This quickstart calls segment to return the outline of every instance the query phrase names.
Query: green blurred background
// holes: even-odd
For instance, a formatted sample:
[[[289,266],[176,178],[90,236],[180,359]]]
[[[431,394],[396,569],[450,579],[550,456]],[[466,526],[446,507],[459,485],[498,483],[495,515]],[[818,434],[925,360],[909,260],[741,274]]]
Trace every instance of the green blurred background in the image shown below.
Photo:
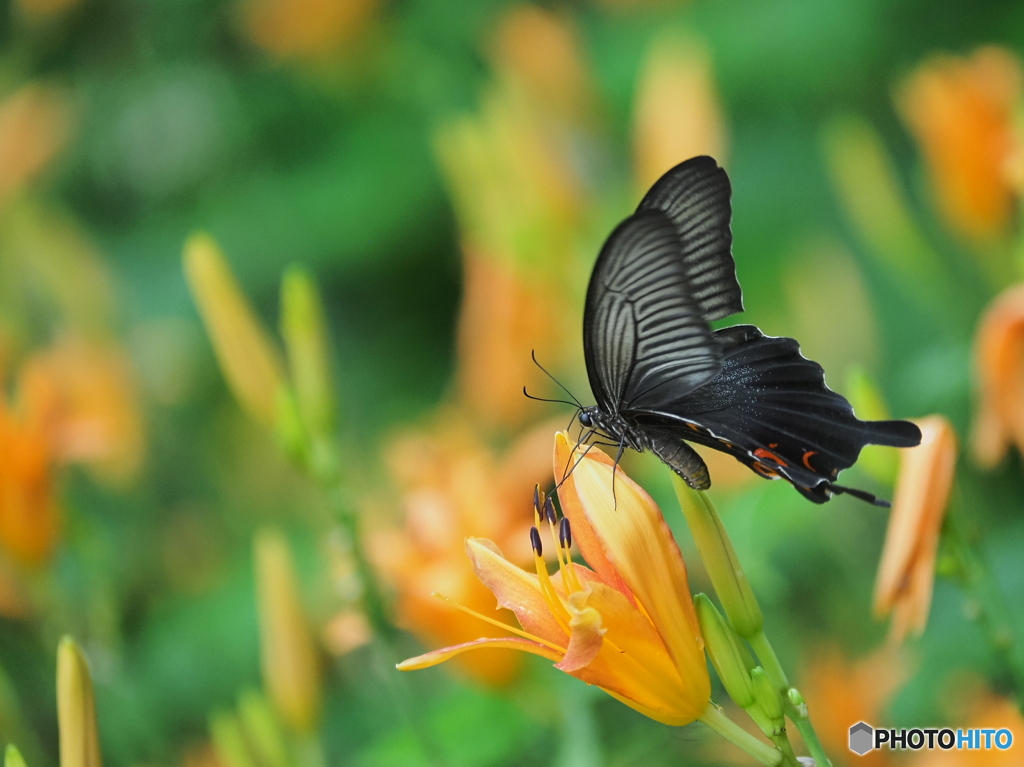
[[[285,530],[294,552],[306,610],[318,636],[347,602],[335,570],[346,555],[326,493],[284,454],[272,430],[246,416],[225,384],[182,272],[182,245],[196,229],[213,235],[266,325],[277,327],[281,275],[291,263],[303,264],[319,285],[330,330],[345,490],[365,529],[400,536],[416,489],[460,491],[395,467],[426,450],[395,447],[412,434],[432,442],[446,418],[468,425],[455,451],[479,439],[498,464],[522,433],[571,412],[519,403],[522,384],[554,396],[527,360],[530,348],[586,403],[590,400],[578,342],[583,290],[600,242],[660,171],[696,152],[715,151],[733,179],[734,249],[749,321],[771,334],[795,336],[864,415],[878,399],[896,417],[945,413],[967,447],[973,412],[973,343],[984,307],[1022,274],[1015,188],[1000,191],[1012,208],[973,227],[942,206],[942,153],[958,149],[917,130],[907,84],[940,56],[971,57],[981,46],[999,46],[1012,71],[1024,42],[1024,4],[919,0],[509,3],[492,0],[24,0],[3,3],[0,24],[0,373],[11,412],[25,419],[36,390],[24,370],[69,342],[115,356],[109,388],[97,383],[79,441],[53,438],[35,496],[59,527],[28,557],[0,548],[0,741],[17,743],[32,766],[58,763],[53,654],[60,635],[75,635],[93,664],[103,756],[108,765],[240,765],[211,743],[210,716],[238,708],[239,694],[262,686],[252,552],[253,532],[269,523]],[[846,726],[835,701],[852,700],[850,715],[894,726],[966,722],[977,700],[1008,687],[962,592],[940,578],[927,631],[897,652],[870,611],[887,513],[846,498],[815,508],[782,483],[761,482],[723,465],[714,491],[788,670]],[[295,764],[608,765],[746,763],[695,725],[673,732],[537,662],[497,687],[448,667],[399,676],[394,662],[442,644],[401,610],[404,590],[434,591],[430,568],[383,576],[388,615],[405,630],[343,652],[323,652],[324,709],[314,734],[283,734]],[[975,468],[965,448],[953,498],[985,533],[984,544],[1015,620],[1024,595],[1022,488],[1018,454],[990,472]],[[694,590],[711,589],[687,542],[664,469],[655,461],[631,458],[626,467],[656,495],[688,554]],[[880,451],[849,472],[847,482],[891,498],[895,451]],[[470,310],[468,272],[472,263],[508,266],[514,283],[481,288]],[[527,526],[532,483],[548,483],[549,441],[512,504]],[[369,547],[375,563],[406,550],[386,537]],[[465,519],[451,531],[456,557],[464,535],[487,535]],[[1023,106],[1019,81],[1010,84],[1009,131]],[[487,307],[500,303],[512,318],[489,328]],[[90,351],[57,370],[100,365]],[[518,359],[504,376],[488,353]],[[89,441],[106,417],[117,424],[104,439]],[[15,451],[19,433],[12,426],[0,450]],[[19,478],[0,468],[0,516],[5,485]]]

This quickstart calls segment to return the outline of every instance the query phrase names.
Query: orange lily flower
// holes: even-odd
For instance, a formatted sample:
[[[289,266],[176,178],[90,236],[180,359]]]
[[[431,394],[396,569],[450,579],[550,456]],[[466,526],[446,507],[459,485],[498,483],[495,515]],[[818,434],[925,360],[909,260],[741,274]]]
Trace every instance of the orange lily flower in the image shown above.
[[[1020,105],[1022,75],[1020,61],[1006,49],[986,46],[969,57],[936,57],[922,64],[908,79],[897,94],[897,102],[904,119],[920,144],[929,168],[941,211],[955,228],[974,240],[987,241],[1002,234],[1011,223],[1015,195],[1011,165],[1020,142],[1014,127],[1015,115]]]
[[[0,455],[4,456],[0,464],[0,545],[12,554],[20,564],[37,565],[48,557],[56,539],[59,523],[53,487],[53,472],[55,447],[46,424],[36,411],[21,413],[15,412],[0,393]]]
[[[523,629],[515,637],[484,638],[428,653],[399,664],[401,671],[430,667],[465,652],[483,648],[515,649],[549,658],[561,670],[596,686],[643,714],[665,724],[682,726],[705,716],[710,707],[710,683],[698,624],[689,589],[685,564],[658,507],[643,489],[619,470],[612,493],[613,461],[595,448],[585,452],[573,449],[564,432],[555,438],[555,478],[563,478],[559,495],[565,518],[556,534],[553,505],[539,502],[535,520],[540,526],[543,514],[558,545],[558,573],[550,577],[540,554],[540,538],[535,527],[531,534],[535,555],[535,572],[528,572],[510,563],[490,540],[468,539],[466,549],[478,578],[496,595],[499,606],[513,611]],[[569,550],[574,538],[590,567],[572,563]],[[566,469],[576,466],[566,478]]]
[[[1024,400],[1020,393],[1024,388],[1024,283],[1007,289],[995,299],[983,316],[976,342],[976,364],[979,383],[979,404],[972,430],[972,449],[977,463],[990,469],[1002,459],[1012,442],[1024,453]]]
[[[145,438],[134,372],[124,352],[116,344],[67,336],[27,359],[20,376],[20,385],[27,410],[39,413],[46,423],[55,446],[56,458],[63,463],[81,463],[87,465],[101,479],[115,482],[128,480],[138,472],[144,452]]]
[[[950,423],[943,416],[933,415],[917,421],[922,433],[922,440],[919,446],[903,451],[890,519],[876,582],[874,606],[876,617],[893,614],[891,634],[899,642],[910,632],[921,634],[926,626],[931,601],[936,557],[942,524],[952,487],[957,453],[956,436]]]
[[[37,565],[48,557],[56,538],[59,525],[54,487],[56,467],[70,463],[81,463],[90,467],[101,479],[128,479],[140,463],[144,440],[133,377],[123,353],[116,346],[67,337],[27,358],[19,373],[13,403],[0,394],[0,516],[0,542],[20,564]]]

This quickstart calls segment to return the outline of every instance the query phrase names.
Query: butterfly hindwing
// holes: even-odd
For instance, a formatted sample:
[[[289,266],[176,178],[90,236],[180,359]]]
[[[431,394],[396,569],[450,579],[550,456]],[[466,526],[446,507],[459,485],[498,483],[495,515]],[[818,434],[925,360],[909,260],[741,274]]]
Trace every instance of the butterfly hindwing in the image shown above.
[[[722,351],[691,292],[679,254],[681,245],[674,225],[664,213],[649,209],[630,216],[616,228],[603,247],[597,261],[588,288],[584,318],[584,351],[590,384],[600,407],[611,414],[644,402],[657,392],[670,390],[680,396],[699,387],[720,372]]]
[[[795,339],[765,336],[754,326],[742,325],[715,332],[724,352],[722,371],[704,386],[679,401],[662,403],[661,411],[635,414],[638,423],[663,430],[668,422],[679,424],[677,433],[686,439],[728,452],[765,477],[788,479],[810,499],[824,503],[839,472],[853,464],[866,443],[908,447],[920,443],[920,429],[906,421],[865,422],[857,419],[848,400],[827,388],[821,366],[803,356]]]
[[[668,171],[658,180],[640,203],[638,210],[660,210],[668,216],[680,237],[680,257],[693,297],[706,319],[710,321],[743,311],[742,295],[731,250],[732,243],[731,220],[731,185],[727,174],[712,157],[702,156],[689,159]]]

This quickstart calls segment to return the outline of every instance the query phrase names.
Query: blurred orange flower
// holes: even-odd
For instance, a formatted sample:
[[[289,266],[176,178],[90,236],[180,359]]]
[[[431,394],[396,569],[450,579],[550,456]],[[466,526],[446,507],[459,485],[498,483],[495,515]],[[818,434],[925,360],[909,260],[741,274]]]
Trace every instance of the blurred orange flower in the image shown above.
[[[721,163],[726,151],[725,122],[713,77],[711,57],[705,46],[697,39],[666,36],[656,40],[649,50],[641,76],[634,113],[634,154],[638,187],[645,191],[665,172],[680,162],[694,156],[706,154],[716,157]]]
[[[1021,760],[1018,738],[1024,731],[1024,718],[1013,701],[983,688],[978,682],[950,692],[945,699],[966,703],[960,710],[951,712],[953,725],[965,729],[1008,729],[1014,736],[1013,746],[1005,750],[994,748],[987,750],[962,750],[919,752],[910,763],[911,767],[1019,767]]]
[[[885,706],[910,676],[910,668],[904,650],[894,645],[888,644],[861,658],[850,658],[836,646],[821,647],[801,675],[800,691],[805,699],[812,702],[810,713],[819,736],[835,767],[848,764],[866,767],[886,767],[894,762],[889,751],[873,750],[863,756],[853,757],[848,748],[849,728],[861,720],[876,725],[886,721]]]
[[[910,633],[922,634],[927,622],[931,601],[936,557],[942,524],[952,487],[957,454],[957,440],[951,424],[943,416],[933,415],[916,421],[922,432],[921,445],[901,452],[901,465],[887,532],[876,581],[874,607],[876,616],[894,615],[890,634],[899,642]]]
[[[100,478],[111,481],[126,481],[137,472],[144,454],[145,440],[134,373],[124,352],[114,344],[71,337],[66,337],[31,357],[25,364],[21,373],[21,384],[27,408],[40,413],[46,421],[58,460],[65,463],[84,463]]]
[[[994,300],[983,315],[975,344],[976,366],[978,381],[978,403],[971,435],[972,451],[977,462],[985,468],[993,468],[1003,457],[1011,443],[1024,454],[1024,342],[1024,283],[1007,289]]]
[[[72,113],[69,94],[58,87],[31,82],[0,101],[0,202],[4,201],[15,191],[29,181],[43,169],[63,146],[71,125]]]
[[[546,112],[568,121],[587,121],[593,114],[593,85],[576,30],[568,17],[532,5],[519,5],[511,8],[499,23],[495,39],[493,55],[497,69],[504,74],[519,79],[527,92],[543,106]]]
[[[83,463],[103,479],[125,480],[137,470],[142,453],[144,439],[133,377],[122,351],[111,345],[68,337],[31,356],[19,371],[13,404],[0,395],[0,480],[0,542],[23,564],[37,564],[47,558],[57,535],[58,519],[54,488],[54,471],[60,464]]]
[[[553,425],[540,426],[523,434],[499,457],[486,446],[469,423],[455,411],[442,411],[431,432],[406,434],[393,441],[386,455],[402,501],[404,528],[378,531],[371,539],[371,554],[380,572],[396,592],[397,622],[427,644],[457,644],[478,636],[478,620],[462,613],[456,613],[431,594],[435,589],[473,610],[490,610],[493,606],[493,594],[474,577],[463,556],[465,538],[475,535],[486,536],[504,548],[512,562],[524,564],[531,561],[528,533],[532,520],[530,501],[536,478],[546,474],[549,460],[547,450]],[[482,654],[467,656],[461,665],[474,677],[491,685],[510,682],[519,668],[519,659],[513,654]]]
[[[378,0],[248,0],[242,4],[242,20],[247,34],[254,43],[270,53],[282,59],[303,58],[315,58],[332,52],[355,40],[379,4]]]
[[[1019,60],[1009,51],[994,46],[982,48],[969,57],[936,56],[919,66],[898,89],[896,100],[900,112],[922,148],[941,211],[953,227],[974,240],[986,241],[1002,235],[1011,223],[1015,196],[1010,166],[1022,143],[1014,125],[1016,113],[1021,105],[1022,70]]]
[[[473,538],[466,542],[467,553],[480,580],[496,595],[500,607],[512,610],[522,627],[515,637],[477,639],[410,659],[398,665],[403,671],[429,667],[466,652],[486,648],[517,649],[554,660],[559,669],[601,689],[643,714],[662,723],[681,726],[704,716],[710,705],[710,683],[699,629],[682,557],[654,500],[620,471],[612,497],[613,460],[598,450],[575,452],[562,432],[555,437],[555,477],[561,476],[571,462],[576,468],[564,482],[558,496],[582,553],[593,569],[572,563],[566,524],[555,534],[554,519],[547,519],[556,542],[559,572],[551,578],[540,555],[540,537],[534,528],[535,575],[509,562],[491,541]],[[544,511],[536,509],[536,523],[541,526]]]
[[[0,393],[0,472],[0,543],[20,564],[36,566],[49,556],[57,536],[58,524],[57,504],[54,496],[53,475],[55,446],[45,420],[39,411],[19,407],[16,411]]]
[[[493,428],[514,428],[524,425],[538,409],[538,405],[523,395],[524,384],[531,392],[546,391],[550,384],[533,362],[530,352],[541,343],[544,349],[559,349],[562,333],[551,334],[553,328],[565,327],[560,318],[564,306],[552,281],[530,280],[524,270],[513,263],[480,254],[467,245],[464,249],[463,266],[463,294],[457,329],[457,362],[456,379],[458,399],[478,424]]]
[[[447,121],[436,133],[435,146],[460,227],[464,269],[464,293],[458,326],[457,394],[460,405],[468,408],[478,423],[499,431],[520,429],[537,409],[521,395],[524,384],[535,394],[550,390],[550,381],[531,363],[530,352],[535,348],[541,361],[571,359],[578,350],[579,319],[567,314],[574,286],[586,284],[579,278],[576,243],[585,207],[582,175],[573,161],[595,115],[592,81],[576,33],[567,16],[525,5],[511,8],[499,21],[492,50],[497,81],[485,94],[479,111]]]

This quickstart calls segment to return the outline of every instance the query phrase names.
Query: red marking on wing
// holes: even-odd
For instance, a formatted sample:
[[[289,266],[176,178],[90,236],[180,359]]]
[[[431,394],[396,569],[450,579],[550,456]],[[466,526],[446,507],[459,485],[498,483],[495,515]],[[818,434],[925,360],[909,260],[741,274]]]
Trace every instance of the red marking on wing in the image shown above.
[[[787,462],[774,453],[763,448],[756,448],[752,454],[758,458],[770,460],[781,466],[788,466]],[[776,447],[778,443],[772,443],[771,446]]]
[[[811,465],[809,460],[811,456],[816,455],[818,451],[806,451],[803,455],[802,459],[803,463],[808,469],[812,471],[817,471]]]
[[[756,462],[750,465],[756,472],[769,479],[778,479],[780,475],[776,471],[761,463]]]

